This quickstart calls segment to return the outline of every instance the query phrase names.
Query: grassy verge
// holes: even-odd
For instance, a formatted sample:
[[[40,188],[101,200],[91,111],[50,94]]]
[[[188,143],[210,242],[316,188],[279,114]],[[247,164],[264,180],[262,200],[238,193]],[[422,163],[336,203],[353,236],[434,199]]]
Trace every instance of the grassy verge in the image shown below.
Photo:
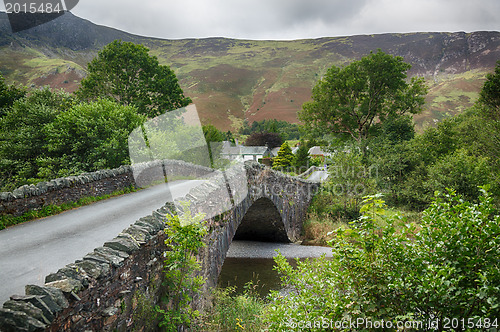
[[[25,222],[36,219],[51,216],[69,210],[113,197],[122,195],[137,191],[135,187],[131,186],[114,192],[113,193],[96,197],[83,197],[75,202],[69,202],[58,205],[51,205],[45,206],[38,210],[29,211],[20,216],[5,215],[0,217],[0,230]]]

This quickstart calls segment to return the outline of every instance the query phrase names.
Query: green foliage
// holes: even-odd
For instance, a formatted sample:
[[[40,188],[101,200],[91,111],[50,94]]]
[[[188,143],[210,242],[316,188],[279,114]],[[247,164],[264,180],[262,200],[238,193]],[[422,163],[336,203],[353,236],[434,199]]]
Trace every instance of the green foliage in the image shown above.
[[[439,317],[469,317],[473,318],[500,317],[500,272],[496,252],[500,244],[500,217],[496,214],[491,197],[483,186],[479,203],[475,204],[466,201],[450,189],[443,197],[437,196],[435,202],[424,212],[422,220],[422,230],[416,236],[416,247],[417,251],[415,256],[413,278],[429,288],[415,288],[416,298],[414,303],[428,317],[432,315]]]
[[[282,331],[299,330],[298,321],[355,321],[359,318],[365,321],[381,321],[392,322],[396,328],[397,322],[420,321],[425,323],[439,318],[442,330],[443,318],[464,318],[470,324],[478,324],[478,319],[494,321],[500,313],[500,268],[497,261],[496,252],[500,244],[500,216],[494,216],[492,200],[486,190],[482,189],[483,195],[477,204],[469,203],[450,191],[442,197],[437,197],[430,207],[425,211],[420,225],[409,223],[402,217],[388,215],[380,195],[366,197],[361,211],[362,215],[353,225],[351,229],[338,228],[333,235],[332,247],[333,258],[297,262],[297,268],[292,268],[285,258],[279,254],[275,259],[283,284],[292,290],[284,297],[274,291],[273,301],[267,308],[264,318],[273,330]],[[364,325],[355,327],[357,331],[372,331]],[[431,327],[421,325],[415,330],[423,330]],[[314,327],[310,331],[322,330]]]
[[[13,85],[6,85],[4,77],[0,73],[0,118],[4,116],[7,112],[9,108],[13,105],[16,100],[23,98],[26,94],[26,89],[22,87],[17,87]]]
[[[425,185],[435,190],[443,191],[447,188],[453,188],[462,195],[469,201],[476,201],[480,195],[477,185],[482,183],[486,184],[491,182],[491,177],[492,171],[486,158],[482,157],[476,157],[471,155],[464,149],[460,149],[447,155],[440,159],[434,164],[428,168],[428,179]]]
[[[312,166],[316,166],[318,167],[323,165],[323,160],[322,158],[318,156],[315,156],[310,159],[310,165]]]
[[[406,83],[407,73],[411,66],[403,61],[403,57],[395,57],[380,51],[373,53],[342,68],[334,66],[329,69],[323,79],[318,82],[313,89],[312,94],[313,101],[305,103],[299,117],[309,129],[349,136],[359,142],[373,135],[373,131],[382,124],[389,117],[396,117],[408,113],[417,113],[421,110],[426,92],[423,79],[413,78],[410,83]]]
[[[39,171],[49,175],[74,174],[83,171],[92,171],[109,168],[115,168],[130,163],[128,151],[128,136],[133,130],[144,122],[145,118],[137,113],[135,108],[130,106],[124,106],[109,100],[102,99],[88,104],[83,103],[75,106],[63,113],[58,114],[54,121],[46,126],[47,140],[47,147],[51,155],[43,161],[43,168]]]
[[[228,131],[224,134],[224,139],[225,141],[229,141],[230,143],[235,144],[235,139],[232,132],[230,130]]]
[[[81,85],[77,93],[83,100],[94,100],[100,97],[110,98],[123,105],[135,106],[141,114],[152,117],[186,106],[192,101],[184,96],[174,72],[168,66],[160,65],[157,58],[148,54],[149,50],[144,46],[116,40],[102,49],[97,56],[88,65],[88,76],[81,81]]]
[[[303,139],[299,142],[299,147],[296,152],[293,162],[293,166],[297,169],[299,169],[298,173],[301,173],[301,170],[305,171],[310,165],[310,159],[311,159],[309,155],[307,146]]]
[[[278,170],[282,170],[288,168],[293,165],[292,164],[294,159],[294,156],[292,152],[290,147],[287,142],[284,142],[281,146],[277,156],[272,160],[273,164],[272,168]]]
[[[413,120],[411,115],[405,115],[401,116],[389,116],[381,125],[379,129],[380,131],[375,139],[376,140],[383,140],[392,144],[408,141],[414,138],[415,132]]]
[[[202,128],[207,143],[214,142],[222,142],[225,138],[225,134],[218,130],[215,126],[209,124],[207,125],[203,125]]]
[[[131,303],[132,309],[132,319],[133,325],[128,328],[132,331],[153,331],[158,326],[159,314],[155,309],[154,303],[154,299],[148,292],[144,292],[141,290],[137,290],[135,293]]]
[[[239,133],[243,135],[251,135],[255,133],[279,133],[280,137],[284,140],[293,140],[300,139],[300,135],[299,125],[292,123],[286,121],[273,119],[258,121],[253,121],[251,126],[249,125],[248,120],[245,119],[241,128],[240,127]]]
[[[210,311],[204,314],[205,327],[202,331],[214,331],[218,332],[233,331],[262,331],[264,327],[261,316],[265,305],[264,301],[256,294],[252,290],[253,283],[249,282],[245,287],[245,292],[242,294],[235,294],[236,287],[229,287],[222,289],[215,289],[214,294],[213,305]]]
[[[68,110],[74,103],[74,99],[65,92],[54,92],[46,88],[41,90],[33,90],[25,97],[16,101],[0,120],[0,186],[5,190],[12,190],[22,185],[38,182],[40,167],[40,161],[45,159],[49,155],[46,146],[48,139],[45,127],[53,122],[58,115]]]
[[[215,168],[222,165],[222,161],[219,157],[222,149],[222,142],[225,138],[225,134],[223,133],[214,126],[209,124],[209,125],[202,125],[203,134],[207,143],[208,148],[208,152],[210,159],[210,166]]]
[[[200,264],[196,261],[196,256],[201,248],[205,246],[203,239],[207,231],[204,221],[204,214],[199,214],[192,216],[189,209],[189,204],[185,203],[183,208],[184,214],[180,216],[167,216],[165,232],[167,237],[165,241],[167,248],[165,252],[164,269],[165,277],[164,286],[166,287],[165,304],[165,308],[156,307],[157,312],[161,313],[162,319],[159,325],[167,331],[178,331],[179,326],[188,327],[193,323],[195,318],[199,316],[199,312],[192,309],[191,304],[194,295],[200,291],[204,281],[201,276],[195,276],[195,274],[200,268]]]
[[[488,108],[490,117],[497,120],[500,120],[500,61],[498,61],[494,73],[487,74],[486,79],[480,94],[479,102],[486,106]]]
[[[379,142],[372,147],[372,160],[381,166],[381,176],[383,188],[391,192],[390,201],[397,204],[403,204],[415,209],[422,210],[430,204],[435,190],[443,190],[447,187],[452,187],[470,200],[477,201],[479,193],[476,187],[487,183],[492,185],[492,193],[497,196],[499,192],[498,184],[498,174],[500,166],[497,156],[499,152],[500,136],[498,132],[500,128],[500,122],[489,119],[485,116],[484,106],[478,106],[458,116],[442,121],[434,128],[430,128],[410,141],[400,142],[393,145]]]
[[[375,189],[375,185],[378,174],[378,169],[376,165],[367,167],[363,161],[363,155],[355,144],[336,151],[332,155],[329,160],[329,176],[326,183],[323,186],[325,190],[331,193],[332,199],[330,210],[331,215],[337,215],[340,220],[352,219],[357,217],[361,201],[364,196]]]

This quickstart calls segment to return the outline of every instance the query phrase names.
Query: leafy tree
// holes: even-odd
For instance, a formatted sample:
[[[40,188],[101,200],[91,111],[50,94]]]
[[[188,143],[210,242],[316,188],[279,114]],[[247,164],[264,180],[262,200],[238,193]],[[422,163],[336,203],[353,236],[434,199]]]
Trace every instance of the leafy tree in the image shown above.
[[[15,101],[20,99],[26,95],[26,91],[25,88],[19,87],[12,85],[6,85],[4,77],[0,73],[0,118],[4,116],[7,112],[8,108],[9,108],[13,105]]]
[[[246,119],[244,119],[243,123],[239,130],[239,133],[243,135],[250,135],[252,133],[249,125],[249,121]]]
[[[486,81],[483,86],[480,95],[479,102],[485,105],[489,108],[491,116],[495,119],[500,120],[500,61],[498,61],[494,73],[491,73],[486,76]]]
[[[269,120],[253,121],[251,127],[249,124],[247,119],[245,119],[242,126],[239,131],[240,134],[245,135],[250,135],[254,133],[270,132],[271,133],[279,133],[282,138],[286,140],[292,140],[299,139],[300,137],[299,125],[292,123],[286,121],[273,119]]]
[[[283,141],[279,134],[275,133],[261,132],[257,132],[259,133],[254,133],[249,136],[245,142],[244,145],[249,146],[267,146],[271,149],[282,145]]]
[[[293,166],[297,168],[298,169],[303,169],[309,167],[310,163],[310,158],[307,146],[304,140],[300,140],[299,147],[296,152],[293,163]]]
[[[156,57],[149,55],[147,47],[117,40],[102,49],[97,56],[88,65],[88,76],[81,81],[81,85],[77,93],[83,100],[94,100],[100,97],[110,98],[123,105],[135,106],[141,114],[152,117],[162,114],[167,111],[177,109],[188,105],[192,100],[184,96],[174,72],[167,66],[160,65]]]
[[[15,102],[7,111],[4,117],[0,118],[0,162],[1,186],[6,190],[26,184],[36,182],[39,177],[40,164],[47,156],[48,152],[46,146],[48,140],[45,126],[53,122],[60,113],[65,112],[74,104],[74,99],[65,92],[55,92],[47,88],[40,90],[33,90],[25,97]]]
[[[100,99],[88,104],[83,103],[73,107],[66,112],[58,114],[54,121],[46,126],[48,141],[47,146],[51,156],[46,162],[47,173],[52,169],[58,169],[63,173],[72,174],[84,171],[93,171],[108,168],[115,168],[130,163],[128,148],[128,135],[145,121],[145,117],[138,114],[134,107],[121,105],[111,100]]]
[[[202,128],[207,143],[212,142],[222,142],[225,138],[224,134],[220,131],[214,126],[210,124],[206,125],[203,125]]]
[[[324,78],[317,83],[312,92],[313,101],[305,103],[299,117],[310,129],[343,135],[347,135],[360,142],[371,136],[375,128],[381,126],[389,116],[395,117],[408,113],[417,113],[421,111],[426,91],[423,78],[413,78],[409,84],[406,80],[407,72],[412,66],[404,62],[402,57],[395,57],[380,51],[373,53],[342,68],[334,66],[329,69]]]
[[[368,165],[377,169],[377,173],[376,180],[380,190],[383,190],[389,202],[393,204],[400,204],[401,201],[400,192],[406,185],[404,181],[415,165],[417,161],[410,153],[409,142],[415,137],[414,123],[410,115],[397,117],[390,117],[383,123],[377,136],[370,141],[368,155]]]
[[[447,187],[455,189],[460,194],[474,201],[478,199],[479,193],[477,186],[488,183],[492,185],[491,191],[493,195],[499,196],[498,176],[500,165],[497,157],[500,152],[500,123],[489,117],[486,106],[479,104],[464,113],[442,121],[434,128],[429,128],[412,140],[393,145],[375,146],[370,151],[373,156],[373,162],[380,166],[381,180],[389,180],[392,192],[392,196],[397,202],[419,210],[425,209],[430,203],[436,190],[443,190]]]
[[[294,156],[292,152],[290,147],[287,142],[284,142],[281,146],[277,156],[272,160],[273,164],[272,168],[275,169],[280,170],[285,169],[291,166],[292,166],[293,160],[294,160]]]

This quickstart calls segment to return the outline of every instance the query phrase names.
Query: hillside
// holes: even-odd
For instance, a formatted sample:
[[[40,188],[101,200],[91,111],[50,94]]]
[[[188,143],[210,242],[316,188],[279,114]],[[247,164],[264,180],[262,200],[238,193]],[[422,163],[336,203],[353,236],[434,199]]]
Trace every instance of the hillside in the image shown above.
[[[0,70],[9,82],[18,82],[32,86],[48,85],[74,92],[85,73],[85,66],[103,46],[115,39],[120,39],[144,44],[159,58],[161,63],[169,65],[175,71],[186,94],[195,102],[203,120],[223,129],[235,128],[243,119],[256,120],[274,118],[294,122],[303,102],[310,99],[311,89],[327,68],[333,65],[342,65],[359,58],[379,48],[386,52],[403,57],[414,66],[409,74],[425,76],[431,89],[428,97],[427,110],[415,118],[419,128],[430,125],[446,116],[455,114],[472,105],[482,84],[485,74],[493,69],[496,61],[500,59],[500,32],[390,34],[327,38],[290,41],[250,41],[221,38],[164,40],[135,36],[115,29],[99,26],[68,13],[57,19],[44,25],[15,34],[10,31],[6,15],[2,13],[0,17]]]

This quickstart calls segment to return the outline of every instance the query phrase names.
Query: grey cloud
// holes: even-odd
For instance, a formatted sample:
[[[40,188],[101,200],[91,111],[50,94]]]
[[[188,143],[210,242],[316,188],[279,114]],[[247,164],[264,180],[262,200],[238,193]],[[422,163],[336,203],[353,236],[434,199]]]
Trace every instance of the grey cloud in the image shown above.
[[[498,16],[500,9],[500,1],[496,0],[320,0],[187,0],[180,1],[148,0],[139,1],[124,0],[85,0],[78,3],[73,12],[96,23],[110,26],[137,34],[166,38],[179,38],[221,36],[245,39],[290,39],[368,33],[423,31],[492,30],[500,30]]]

